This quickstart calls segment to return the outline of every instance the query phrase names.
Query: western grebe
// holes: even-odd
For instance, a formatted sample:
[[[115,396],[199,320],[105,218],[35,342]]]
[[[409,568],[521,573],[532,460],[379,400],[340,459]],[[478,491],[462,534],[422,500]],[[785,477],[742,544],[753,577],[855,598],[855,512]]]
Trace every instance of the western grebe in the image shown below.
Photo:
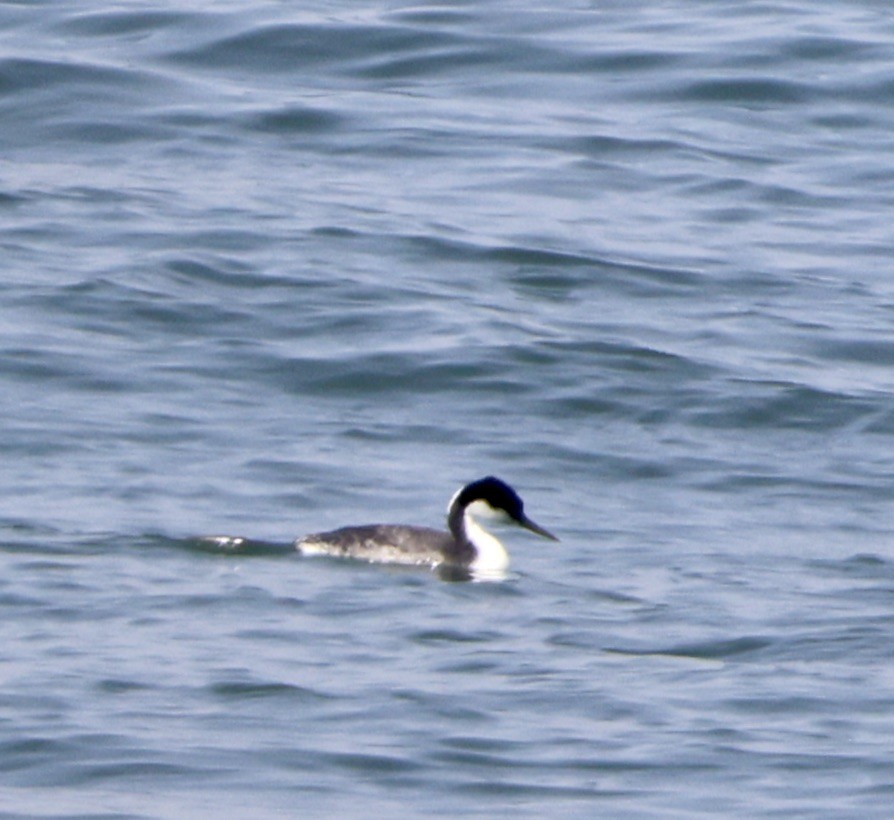
[[[457,576],[479,577],[498,576],[506,571],[510,558],[499,540],[480,526],[476,518],[489,518],[515,524],[546,538],[557,541],[556,537],[526,516],[522,500],[510,486],[498,478],[488,476],[466,485],[456,492],[449,503],[447,513],[448,532],[422,527],[402,525],[379,525],[349,526],[322,533],[306,535],[294,541],[295,548],[304,555],[324,555],[352,558],[375,563],[428,566]]]

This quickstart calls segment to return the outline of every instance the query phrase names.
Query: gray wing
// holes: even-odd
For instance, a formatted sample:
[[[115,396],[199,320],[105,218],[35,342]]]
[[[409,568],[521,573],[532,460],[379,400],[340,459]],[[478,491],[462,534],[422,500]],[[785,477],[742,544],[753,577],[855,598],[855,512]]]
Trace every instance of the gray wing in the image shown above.
[[[346,527],[327,532],[303,536],[295,541],[295,548],[304,555],[328,555],[366,560],[371,562],[434,566],[443,563],[453,544],[453,538],[445,532],[427,528],[398,525],[367,525],[354,527]]]

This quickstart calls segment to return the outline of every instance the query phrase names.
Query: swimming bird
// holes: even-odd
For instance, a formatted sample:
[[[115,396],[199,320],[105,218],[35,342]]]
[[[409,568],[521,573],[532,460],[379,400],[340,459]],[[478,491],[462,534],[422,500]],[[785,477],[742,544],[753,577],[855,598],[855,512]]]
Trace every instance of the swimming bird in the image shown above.
[[[294,542],[295,548],[304,555],[325,555],[358,559],[376,563],[428,566],[455,577],[483,578],[503,575],[509,564],[509,556],[502,543],[480,525],[477,519],[488,518],[518,525],[547,539],[558,541],[555,536],[526,516],[522,500],[513,488],[498,478],[489,476],[470,483],[459,489],[450,500],[447,512],[448,532],[417,526],[382,524],[344,527],[327,532],[305,535]]]

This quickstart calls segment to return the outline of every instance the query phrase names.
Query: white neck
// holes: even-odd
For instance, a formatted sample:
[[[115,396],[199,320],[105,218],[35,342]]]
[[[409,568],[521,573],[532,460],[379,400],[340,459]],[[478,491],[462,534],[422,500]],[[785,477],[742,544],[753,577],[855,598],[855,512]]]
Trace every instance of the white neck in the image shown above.
[[[476,556],[469,567],[474,574],[498,575],[506,570],[509,565],[509,555],[501,542],[494,536],[482,528],[475,520],[468,510],[464,514],[464,523],[466,535],[476,550]]]

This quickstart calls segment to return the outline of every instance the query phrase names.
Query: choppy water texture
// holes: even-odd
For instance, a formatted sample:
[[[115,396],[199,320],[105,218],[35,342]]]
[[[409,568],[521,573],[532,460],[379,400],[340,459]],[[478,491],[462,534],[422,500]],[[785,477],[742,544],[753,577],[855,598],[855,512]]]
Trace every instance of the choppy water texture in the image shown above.
[[[524,3],[82,3],[6,3],[0,10],[0,817],[498,817],[889,816],[894,790],[894,462],[894,165],[894,11],[884,1]],[[430,573],[300,558],[274,549],[222,555],[192,539],[203,532],[244,535],[280,544],[303,532],[377,520],[437,525],[456,486],[490,472],[510,480],[560,545],[508,533],[514,575],[500,584],[446,584]]]

